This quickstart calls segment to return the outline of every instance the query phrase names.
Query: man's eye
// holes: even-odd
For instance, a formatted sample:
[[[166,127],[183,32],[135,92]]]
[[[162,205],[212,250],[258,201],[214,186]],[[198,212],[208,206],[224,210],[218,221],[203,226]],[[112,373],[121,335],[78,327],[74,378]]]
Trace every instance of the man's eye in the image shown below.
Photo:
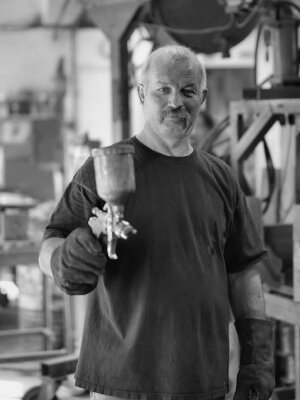
[[[158,89],[158,91],[164,93],[168,93],[169,89],[168,87],[162,87]]]
[[[183,94],[188,97],[192,97],[195,93],[195,91],[191,89],[183,89]]]

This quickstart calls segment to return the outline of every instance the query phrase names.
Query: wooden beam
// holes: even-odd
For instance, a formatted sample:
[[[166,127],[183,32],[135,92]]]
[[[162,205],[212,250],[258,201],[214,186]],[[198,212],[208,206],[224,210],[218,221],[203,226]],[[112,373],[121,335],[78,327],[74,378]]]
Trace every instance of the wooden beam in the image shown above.
[[[280,118],[280,114],[274,114],[273,110],[271,106],[265,106],[261,112],[236,144],[236,146],[233,151],[232,156],[237,163],[247,158],[253,151],[257,145],[262,139],[276,121]]]
[[[299,324],[300,318],[300,304],[290,299],[280,295],[269,293],[265,293],[266,311],[268,317],[295,325]]]

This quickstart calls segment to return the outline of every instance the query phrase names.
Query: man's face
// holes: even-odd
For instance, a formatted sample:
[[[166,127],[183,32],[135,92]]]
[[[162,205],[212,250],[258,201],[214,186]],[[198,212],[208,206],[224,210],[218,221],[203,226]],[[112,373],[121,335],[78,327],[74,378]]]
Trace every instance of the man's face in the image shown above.
[[[187,136],[190,130],[198,113],[202,101],[203,93],[200,88],[200,79],[198,67],[194,60],[171,60],[165,56],[153,60],[143,89],[142,98],[144,105],[145,127],[156,135],[182,138]]]

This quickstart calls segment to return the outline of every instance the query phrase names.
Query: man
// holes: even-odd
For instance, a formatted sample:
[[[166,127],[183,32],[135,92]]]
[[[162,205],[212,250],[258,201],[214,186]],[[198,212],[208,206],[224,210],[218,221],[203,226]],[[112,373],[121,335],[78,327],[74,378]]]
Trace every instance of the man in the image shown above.
[[[266,320],[261,282],[254,265],[266,254],[247,209],[242,192],[225,163],[210,155],[198,152],[190,145],[190,134],[193,124],[207,93],[205,71],[193,52],[183,46],[165,46],[154,51],[146,62],[138,89],[139,97],[144,109],[145,124],[141,134],[122,142],[133,144],[135,151],[136,192],[130,196],[125,209],[125,217],[139,232],[125,241],[119,240],[117,251],[119,260],[106,259],[105,244],[94,237],[87,225],[93,207],[103,208],[104,203],[96,194],[93,163],[90,158],[76,174],[54,212],[46,229],[40,256],[40,264],[43,271],[53,277],[60,288],[68,294],[89,294],[83,338],[76,374],[76,385],[92,392],[92,399],[102,399],[108,396],[126,399],[165,400],[223,399],[227,390],[229,298],[236,320],[236,326],[241,344],[241,363],[234,400],[244,400],[258,393],[260,399],[267,400],[273,391],[272,324]]]

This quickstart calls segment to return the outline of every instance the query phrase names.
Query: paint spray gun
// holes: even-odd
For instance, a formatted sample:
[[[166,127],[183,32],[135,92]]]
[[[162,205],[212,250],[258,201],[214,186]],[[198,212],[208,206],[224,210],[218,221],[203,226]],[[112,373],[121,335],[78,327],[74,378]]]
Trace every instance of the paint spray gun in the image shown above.
[[[123,144],[119,144],[92,150],[94,165],[97,193],[106,203],[103,209],[106,213],[103,219],[103,212],[96,207],[91,212],[95,215],[90,218],[88,223],[92,230],[93,234],[98,238],[102,232],[107,233],[107,254],[110,259],[117,259],[116,246],[118,239],[127,239],[129,235],[138,232],[128,222],[124,220],[124,204],[129,194],[135,191],[135,181],[133,157],[134,149],[133,145]]]

